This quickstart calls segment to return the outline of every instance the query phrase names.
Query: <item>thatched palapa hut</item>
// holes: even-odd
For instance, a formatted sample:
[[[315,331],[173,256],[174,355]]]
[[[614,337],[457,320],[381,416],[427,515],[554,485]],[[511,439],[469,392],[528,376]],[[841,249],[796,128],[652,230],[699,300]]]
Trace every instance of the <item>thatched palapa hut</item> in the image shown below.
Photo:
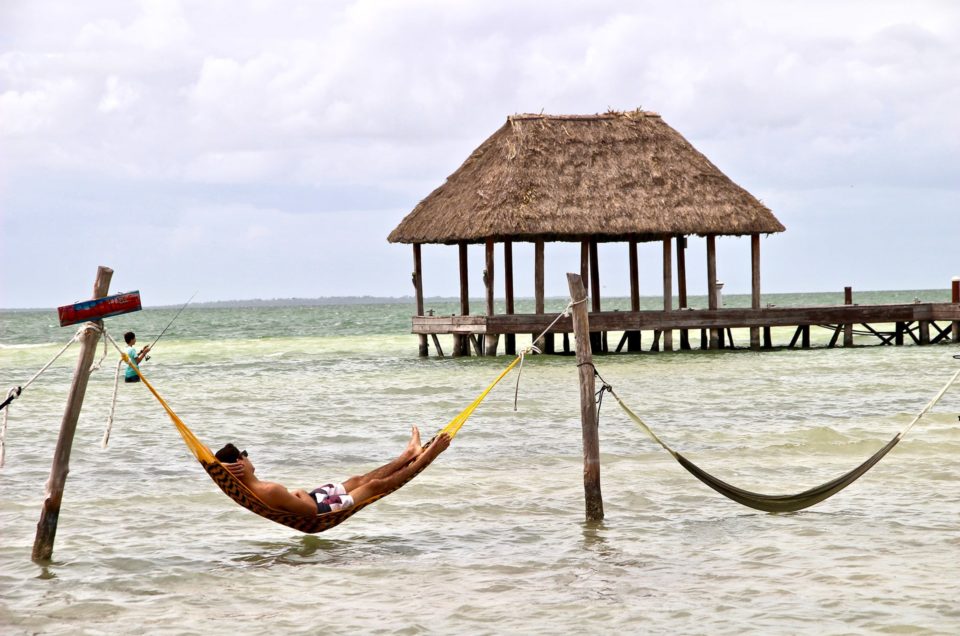
[[[581,242],[582,248],[581,268],[594,312],[600,311],[597,247],[598,242],[627,242],[630,248],[632,310],[639,310],[636,249],[639,242],[662,241],[664,253],[664,308],[672,308],[672,239],[677,241],[679,307],[686,307],[684,251],[686,235],[706,236],[710,308],[715,309],[716,285],[715,236],[752,236],[753,293],[755,306],[759,306],[759,235],[785,231],[768,208],[732,181],[656,113],[637,111],[581,116],[515,115],[474,151],[461,167],[411,211],[387,238],[390,242],[413,244],[418,317],[423,315],[420,244],[458,244],[460,251],[462,316],[469,316],[466,258],[467,244],[481,243],[486,245],[487,316],[493,316],[493,246],[498,242],[504,243],[507,313],[512,314],[512,242],[523,241],[535,243],[536,312],[543,312],[543,246],[545,242]],[[448,328],[436,320],[436,330],[415,329],[421,333],[421,354],[426,355],[426,333],[459,333],[447,316]],[[469,340],[461,337],[453,349],[468,354]],[[673,346],[670,330],[663,332],[665,349]],[[460,321],[459,336],[467,335],[466,322]],[[475,332],[491,336],[488,326]],[[513,348],[512,337],[507,339],[508,353]],[[415,327],[431,322],[415,319]]]

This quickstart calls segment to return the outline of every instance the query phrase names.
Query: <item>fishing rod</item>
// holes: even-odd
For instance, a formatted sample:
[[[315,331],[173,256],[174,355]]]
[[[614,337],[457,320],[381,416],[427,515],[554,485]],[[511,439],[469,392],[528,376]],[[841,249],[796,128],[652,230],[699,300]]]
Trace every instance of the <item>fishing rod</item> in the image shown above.
[[[194,292],[194,293],[187,302],[183,305],[160,333],[155,339],[148,347],[152,350],[153,346],[154,346],[179,316],[182,312],[190,303],[197,294],[199,290]],[[149,355],[148,357],[145,359],[149,359]]]

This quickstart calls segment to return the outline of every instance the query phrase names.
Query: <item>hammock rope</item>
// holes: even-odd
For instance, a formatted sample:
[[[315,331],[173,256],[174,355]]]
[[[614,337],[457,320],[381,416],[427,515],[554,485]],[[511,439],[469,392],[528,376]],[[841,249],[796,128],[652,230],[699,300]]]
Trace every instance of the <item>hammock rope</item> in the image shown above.
[[[263,517],[305,533],[318,533],[338,525],[363,508],[397,490],[429,465],[425,464],[405,482],[390,491],[357,503],[350,508],[314,515],[302,515],[270,508],[219,462],[209,447],[202,443],[151,384],[138,367],[134,366],[135,371],[143,383],[164,409],[178,431],[187,447],[221,490],[238,504]],[[521,361],[518,355],[474,400],[436,434],[446,433],[452,438],[457,434],[466,421],[495,386]],[[104,335],[120,353],[124,362],[130,365],[130,358],[104,329]],[[434,436],[425,446],[430,445]]]
[[[101,448],[107,448],[112,428],[117,400],[119,381],[122,366],[124,363],[123,359],[117,361],[115,376],[115,380],[112,394],[111,403],[105,428],[103,437],[101,443]]]
[[[745,506],[767,512],[795,512],[819,503],[846,488],[869,470],[885,456],[943,396],[960,376],[960,371],[957,371],[926,406],[899,432],[885,445],[865,461],[849,472],[821,485],[796,494],[782,495],[769,495],[748,491],[729,484],[709,474],[668,445],[632,410],[625,403],[608,384],[604,382],[604,387],[615,399],[627,416],[634,422],[654,441],[669,453],[687,470],[699,480],[722,495]]]
[[[8,425],[8,417],[11,403],[21,395],[23,391],[27,388],[45,372],[88,330],[99,330],[98,326],[93,323],[87,323],[79,327],[71,339],[38,371],[24,384],[12,387],[9,390],[6,399],[0,404],[0,408],[3,412],[2,421],[0,425],[0,469],[5,465],[5,441]]]

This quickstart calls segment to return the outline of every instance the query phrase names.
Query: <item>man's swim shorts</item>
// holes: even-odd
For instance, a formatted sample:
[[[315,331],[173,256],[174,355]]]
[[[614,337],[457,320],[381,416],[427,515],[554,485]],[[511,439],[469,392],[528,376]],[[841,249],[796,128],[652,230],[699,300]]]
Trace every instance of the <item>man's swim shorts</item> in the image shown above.
[[[310,493],[317,503],[318,514],[349,508],[354,505],[354,500],[346,491],[342,484],[327,484],[315,489]]]

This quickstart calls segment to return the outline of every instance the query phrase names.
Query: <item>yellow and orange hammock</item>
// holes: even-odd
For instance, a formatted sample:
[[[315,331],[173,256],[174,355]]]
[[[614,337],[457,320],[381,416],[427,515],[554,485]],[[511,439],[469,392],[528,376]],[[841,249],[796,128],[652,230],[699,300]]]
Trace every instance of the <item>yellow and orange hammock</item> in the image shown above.
[[[267,505],[224,467],[207,446],[203,444],[160,395],[137,367],[132,365],[144,384],[162,406],[179,432],[188,448],[223,492],[241,506],[267,519],[308,534],[323,532],[338,525],[365,507],[402,487],[409,479],[390,491],[360,502],[349,508],[315,515],[302,515],[278,510]],[[477,398],[436,434],[447,433],[452,439],[490,391],[522,360],[518,355]],[[129,356],[121,350],[124,361],[129,365]],[[414,477],[427,467],[428,463],[410,477]]]

